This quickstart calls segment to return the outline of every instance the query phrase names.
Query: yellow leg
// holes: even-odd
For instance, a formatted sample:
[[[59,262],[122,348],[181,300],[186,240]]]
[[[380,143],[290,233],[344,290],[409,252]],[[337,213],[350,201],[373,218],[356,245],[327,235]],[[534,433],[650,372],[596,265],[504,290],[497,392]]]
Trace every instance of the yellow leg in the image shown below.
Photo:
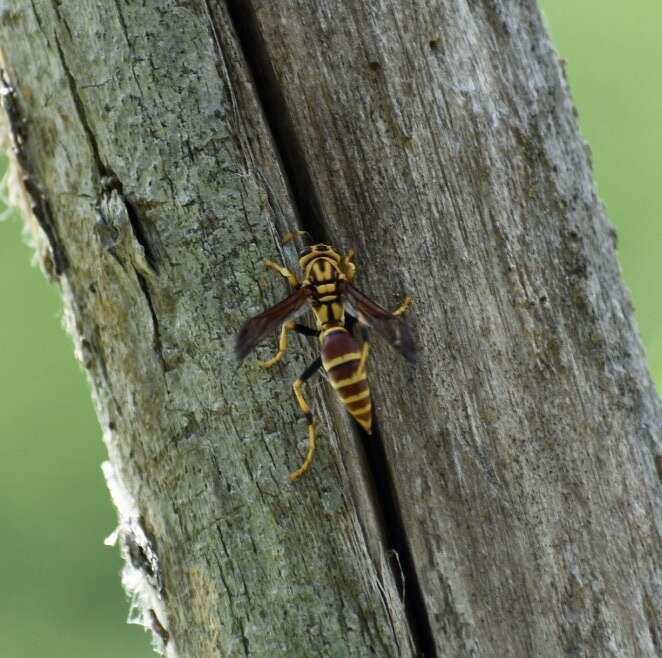
[[[283,266],[273,261],[269,260],[265,260],[265,266],[269,268],[273,269],[287,279],[291,286],[295,287],[299,286],[299,282],[295,274]]]
[[[257,360],[258,365],[264,368],[270,368],[280,362],[285,354],[288,346],[288,333],[293,330],[296,322],[290,321],[283,324],[281,330],[279,341],[278,351],[274,357],[265,361]]]
[[[353,249],[350,250],[343,260],[343,269],[348,282],[351,282],[354,276],[356,268],[355,264],[352,261],[355,254]]]
[[[406,295],[402,303],[393,313],[394,315],[399,316],[404,314],[413,304],[413,299],[408,295]]]
[[[316,446],[316,425],[311,412],[311,408],[303,396],[302,389],[304,381],[314,373],[318,369],[322,361],[318,359],[302,376],[293,383],[293,390],[298,403],[308,422],[308,450],[304,461],[301,467],[291,473],[289,477],[291,481],[295,481],[307,472],[313,460]]]
[[[300,468],[295,470],[289,476],[289,480],[294,481],[298,479],[308,471],[313,460],[316,444],[316,429],[314,421],[308,425],[308,448],[305,460]]]

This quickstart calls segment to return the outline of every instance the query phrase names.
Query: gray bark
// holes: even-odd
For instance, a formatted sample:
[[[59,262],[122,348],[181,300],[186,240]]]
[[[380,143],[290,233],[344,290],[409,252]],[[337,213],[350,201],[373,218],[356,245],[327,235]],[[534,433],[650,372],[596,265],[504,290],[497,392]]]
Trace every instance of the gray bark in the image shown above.
[[[38,223],[41,260],[61,288],[69,330],[89,377],[110,460],[104,469],[121,518],[117,536],[127,560],[125,578],[162,650],[177,656],[651,656],[662,655],[660,548],[661,414],[615,257],[615,238],[593,185],[588,149],[579,135],[567,85],[534,3],[498,0],[389,3],[227,1],[81,3],[34,0],[29,3],[0,2],[0,39],[6,83],[5,103],[27,200]],[[279,247],[284,234],[298,225],[344,249],[358,249],[358,285],[379,302],[391,307],[408,291],[417,301],[411,317],[421,356],[415,371],[375,339],[369,369],[380,434],[370,441],[358,435],[324,384],[312,385],[322,440],[311,474],[291,485],[286,475],[302,462],[306,432],[288,386],[315,354],[313,343],[292,347],[286,364],[265,373],[249,361],[238,370],[231,353],[232,337],[244,319],[284,296],[285,285],[261,265],[265,257],[295,264],[294,249]],[[274,340],[257,351],[263,358],[273,353]]]

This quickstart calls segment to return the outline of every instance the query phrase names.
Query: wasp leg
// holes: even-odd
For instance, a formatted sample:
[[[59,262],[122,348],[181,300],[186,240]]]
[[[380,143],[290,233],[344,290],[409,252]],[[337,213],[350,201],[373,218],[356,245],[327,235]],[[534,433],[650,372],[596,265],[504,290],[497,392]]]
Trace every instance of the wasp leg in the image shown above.
[[[278,350],[276,354],[273,358],[266,360],[257,360],[258,365],[263,368],[270,368],[280,362],[285,354],[288,346],[288,333],[294,329],[295,323],[291,321],[290,322],[286,322],[282,325],[279,339]]]
[[[273,269],[287,279],[292,287],[298,287],[300,284],[295,274],[289,270],[285,267],[273,261],[269,260],[265,260],[265,266],[269,268]]]
[[[301,390],[304,383],[314,374],[320,369],[322,362],[321,357],[318,357],[293,384],[293,390],[300,408],[306,417],[308,424],[308,450],[304,461],[301,467],[290,474],[289,478],[292,481],[296,480],[306,473],[312,462],[316,445],[316,425],[311,411],[311,407],[304,398]]]
[[[404,314],[413,304],[413,299],[408,295],[406,295],[402,303],[393,313],[394,315],[399,316]]]
[[[304,335],[318,336],[320,332],[304,325],[290,321],[282,325],[279,341],[278,351],[274,357],[266,361],[257,360],[258,366],[265,368],[270,368],[280,362],[284,356],[288,347],[288,335],[290,331],[295,331]]]
[[[352,261],[354,257],[355,253],[353,249],[350,250],[343,260],[343,268],[347,281],[351,282],[354,276],[356,268],[355,264]]]

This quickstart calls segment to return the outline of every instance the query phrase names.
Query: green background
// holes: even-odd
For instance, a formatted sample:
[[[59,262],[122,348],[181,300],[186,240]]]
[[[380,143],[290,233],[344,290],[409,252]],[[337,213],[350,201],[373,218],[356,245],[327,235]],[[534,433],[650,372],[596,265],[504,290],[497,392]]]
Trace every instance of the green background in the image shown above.
[[[84,377],[72,355],[72,343],[63,331],[58,293],[30,263],[33,255],[23,242],[19,220],[14,215],[0,224],[0,294],[5,310],[0,325],[1,367],[0,390],[0,640],[6,658],[151,657],[148,636],[138,627],[125,625],[129,607],[119,583],[120,561],[116,550],[105,547],[102,540],[115,527],[115,518],[100,470],[104,450]],[[568,61],[567,68],[584,135],[592,146],[599,191],[619,232],[619,252],[626,280],[633,296],[640,328],[657,382],[662,381],[662,308],[660,297],[662,230],[657,192],[660,185],[662,142],[662,86],[658,67],[662,61],[662,3],[656,0],[621,3],[598,0],[546,0],[543,4],[558,49]]]

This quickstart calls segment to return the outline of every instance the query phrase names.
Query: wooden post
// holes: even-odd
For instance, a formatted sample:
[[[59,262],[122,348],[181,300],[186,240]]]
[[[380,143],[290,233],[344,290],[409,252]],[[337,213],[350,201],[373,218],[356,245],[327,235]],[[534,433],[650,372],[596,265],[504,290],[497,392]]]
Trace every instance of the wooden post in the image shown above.
[[[32,208],[41,261],[62,291],[68,327],[89,377],[110,460],[104,468],[120,517],[117,539],[127,560],[125,583],[136,596],[159,649],[171,656],[657,656],[662,650],[659,530],[662,414],[646,365],[615,256],[615,238],[595,191],[587,148],[579,133],[565,78],[534,3],[481,2],[292,2],[195,0],[146,4],[33,1],[0,12],[5,107],[27,206]],[[301,463],[307,434],[289,385],[316,353],[313,342],[291,348],[286,365],[263,372],[250,359],[239,369],[231,356],[233,337],[243,320],[284,296],[286,286],[262,265],[265,257],[295,265],[295,249],[281,246],[283,235],[298,226],[344,250],[357,249],[357,285],[387,307],[409,292],[416,300],[411,319],[421,356],[415,370],[375,338],[369,364],[378,431],[371,440],[357,433],[323,381],[313,387],[322,441],[311,474],[291,485],[286,475]],[[271,356],[276,337],[258,353]]]

